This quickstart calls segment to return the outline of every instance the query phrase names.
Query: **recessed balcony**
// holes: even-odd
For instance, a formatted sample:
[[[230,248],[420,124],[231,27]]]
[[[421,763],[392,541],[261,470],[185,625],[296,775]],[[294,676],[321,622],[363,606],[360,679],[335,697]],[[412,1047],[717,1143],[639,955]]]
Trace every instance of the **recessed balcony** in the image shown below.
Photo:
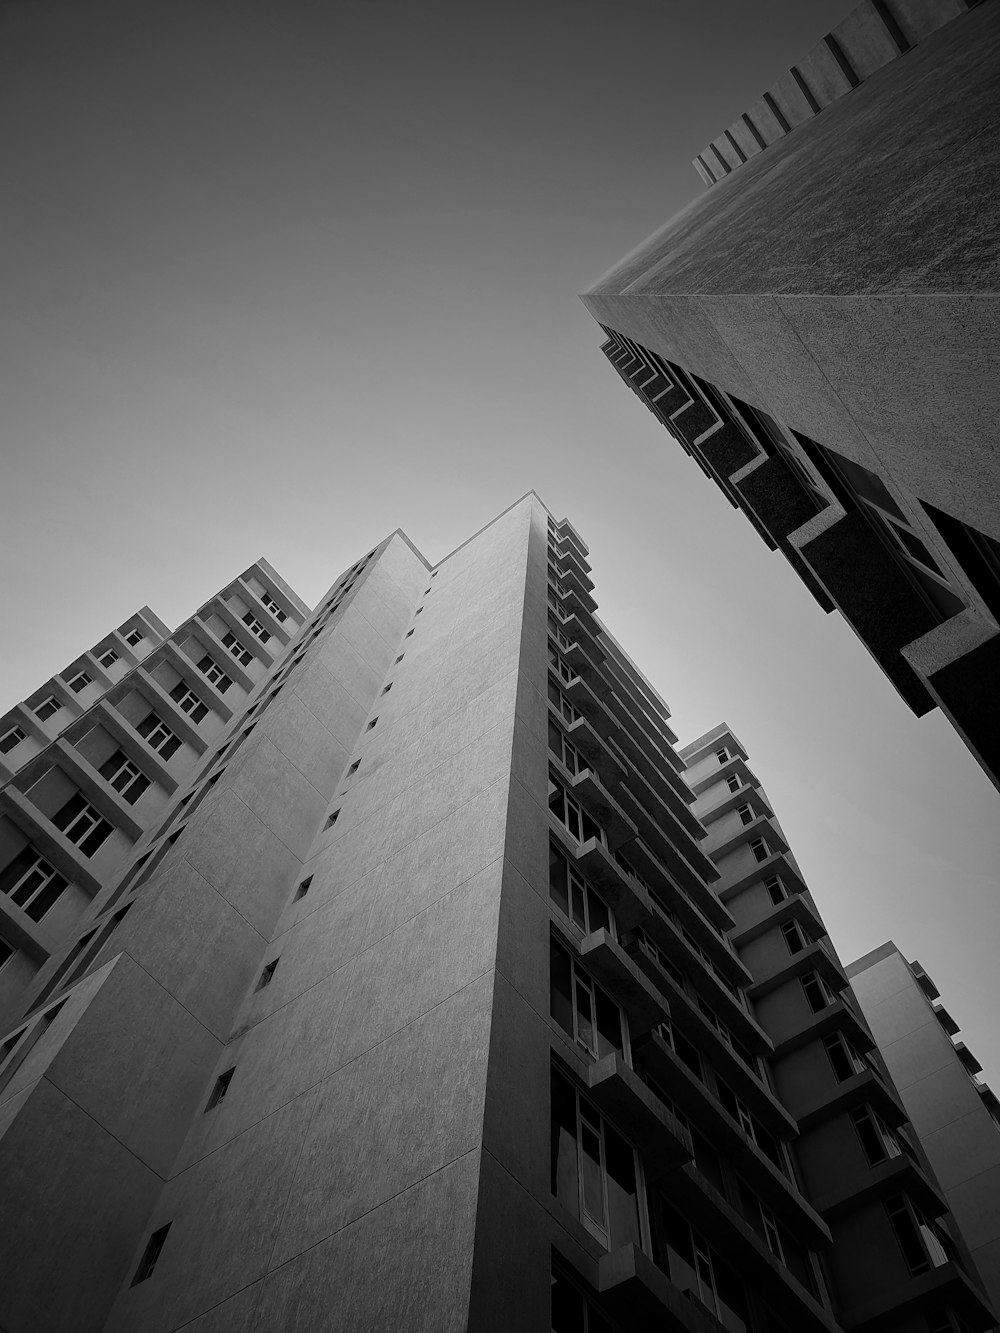
[[[592,1100],[630,1139],[640,1152],[647,1179],[654,1182],[694,1157],[690,1135],[619,1054],[613,1052],[588,1067],[588,1091]]]
[[[669,1016],[670,1008],[666,998],[641,971],[607,931],[602,928],[585,937],[580,946],[580,959],[586,970],[607,988],[625,1007],[629,1016],[630,1028],[638,1034],[655,1026]]]

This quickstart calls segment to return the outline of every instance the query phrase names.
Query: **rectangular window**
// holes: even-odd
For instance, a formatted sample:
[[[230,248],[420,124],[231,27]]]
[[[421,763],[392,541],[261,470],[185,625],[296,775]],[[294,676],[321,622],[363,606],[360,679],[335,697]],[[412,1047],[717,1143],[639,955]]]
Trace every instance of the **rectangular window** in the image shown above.
[[[119,654],[114,648],[107,648],[98,656],[98,660],[101,666],[105,668],[109,668],[121,659]]]
[[[198,668],[210,683],[214,685],[220,693],[225,693],[232,686],[233,681],[207,653],[197,664]]]
[[[792,919],[783,923],[780,928],[783,937],[790,953],[795,954],[802,951],[806,946],[806,941],[797,922]]]
[[[235,1071],[235,1065],[221,1074],[216,1081],[205,1108],[206,1113],[216,1107],[226,1096]]]
[[[763,838],[758,838],[750,841],[749,846],[752,854],[757,862],[762,862],[768,859],[770,852],[766,842]]]
[[[550,942],[550,1014],[579,1048],[596,1060],[614,1052],[623,1053],[625,1048],[623,1016],[617,1004],[579,965],[562,945],[553,938]]]
[[[657,1026],[656,1031],[671,1050],[676,1054],[678,1058],[700,1081],[704,1081],[704,1075],[701,1057],[697,1048],[676,1027],[670,1020],[664,1020]]]
[[[845,1036],[838,1032],[824,1037],[824,1044],[838,1081],[844,1081],[858,1074],[865,1072],[869,1067]]]
[[[577,749],[566,739],[558,725],[550,719],[548,725],[548,742],[550,751],[560,760],[565,768],[574,776],[588,769],[589,765]]]
[[[183,682],[179,682],[170,692],[170,696],[178,705],[181,711],[188,715],[191,722],[197,725],[208,713],[208,708],[198,695]]]
[[[577,841],[586,842],[594,839],[606,846],[606,836],[604,831],[574,799],[568,795],[563,785],[550,770],[548,789],[548,802],[550,811]]]
[[[577,673],[553,646],[549,643],[548,650],[548,657],[551,670],[560,678],[567,683],[576,678]]]
[[[572,725],[581,715],[572,702],[562,692],[551,675],[548,682],[548,697],[549,701],[566,722]]]
[[[130,805],[134,804],[151,783],[128,758],[122,750],[118,749],[98,770],[100,774],[123,798]]]
[[[737,813],[741,821],[744,826],[751,824],[755,818],[754,812],[749,804],[745,804],[737,808]]]
[[[13,956],[16,951],[7,941],[0,937],[0,971],[8,960]]]
[[[134,1286],[146,1280],[152,1275],[163,1248],[171,1223],[167,1223],[151,1235],[130,1285]]]
[[[728,787],[731,793],[734,793],[738,791],[742,785],[740,777],[736,774],[731,774],[727,776],[726,781]]]
[[[181,742],[177,736],[169,730],[155,712],[151,712],[135,727],[138,733],[154,751],[158,752],[163,760],[168,760],[180,746]]]
[[[232,632],[227,631],[223,636],[222,643],[229,653],[244,666],[249,665],[253,659],[252,653],[244,647],[236,638]]]
[[[33,711],[38,718],[44,722],[56,714],[62,706],[58,699],[55,696],[51,695],[46,697],[33,707]]]
[[[14,726],[0,737],[0,754],[8,754],[22,742],[27,738],[24,730],[18,726]]]
[[[89,857],[95,853],[113,831],[111,824],[106,820],[89,804],[81,793],[77,792],[52,816],[52,822],[83,855]]]
[[[266,627],[260,622],[248,611],[242,616],[243,621],[254,635],[260,639],[264,643],[268,642],[271,636]]]
[[[0,872],[0,891],[5,894],[35,922],[40,921],[67,887],[69,882],[53,868],[30,844]]]
[[[550,843],[549,862],[549,888],[550,898],[566,918],[571,921],[586,935],[603,928],[614,937],[613,915],[602,899],[571,866],[569,860],[555,843]]]
[[[899,1196],[886,1202],[885,1207],[906,1262],[913,1276],[944,1265],[955,1257],[955,1249],[950,1237],[939,1224],[926,1217],[909,1196]]]
[[[325,828],[329,828],[336,824],[341,810],[338,808],[332,812],[327,818],[325,825]]]
[[[275,599],[266,592],[262,594],[260,599],[265,608],[270,612],[279,623],[282,623],[288,618],[286,613]]]
[[[721,747],[715,751],[715,756],[721,766],[729,761],[730,757],[729,750],[725,747]]]
[[[88,685],[92,683],[92,679],[85,671],[81,671],[72,678],[67,681],[68,686],[71,691],[78,694]]]
[[[312,882],[312,876],[309,876],[298,884],[293,901],[297,901],[304,897],[308,892]]]
[[[630,1243],[641,1246],[636,1152],[577,1091],[567,1079],[553,1069],[551,1079],[551,1189],[558,1202],[583,1224],[590,1233],[610,1250]]]
[[[124,636],[126,643],[133,647],[137,646],[144,638],[144,634],[137,627],[132,627]]]
[[[788,895],[784,886],[780,878],[775,875],[764,880],[764,886],[768,893],[772,903],[776,906],[785,900]]]
[[[903,1137],[890,1130],[872,1108],[866,1105],[852,1110],[851,1117],[866,1158],[870,1166],[875,1166],[889,1159],[904,1155],[913,1156],[913,1150]]]
[[[810,972],[800,977],[801,985],[812,1013],[817,1013],[834,1003],[837,997],[832,993],[829,987],[818,972]]]

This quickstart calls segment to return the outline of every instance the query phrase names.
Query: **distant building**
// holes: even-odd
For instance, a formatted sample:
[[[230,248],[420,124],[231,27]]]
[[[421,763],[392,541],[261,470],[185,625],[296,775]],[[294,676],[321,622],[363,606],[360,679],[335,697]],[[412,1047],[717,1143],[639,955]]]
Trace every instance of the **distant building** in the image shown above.
[[[679,751],[664,702],[597,617],[587,546],[531,493],[433,567],[398,531],[353,564],[310,613],[261,561],[19,768],[6,814],[48,860],[59,846],[66,886],[33,925],[40,933],[68,901],[48,954],[13,974],[23,989],[0,1043],[0,1232],[5,1240],[0,1325],[8,1333],[511,1333],[847,1333],[979,1333],[995,1325],[966,1246],[919,1148],[813,899],[738,739],[724,726]],[[109,774],[100,728],[149,784],[134,804]],[[179,743],[167,755],[143,722],[152,707]],[[197,723],[173,694],[182,682],[207,706]],[[23,842],[8,845],[7,896],[22,868]],[[206,683],[205,654],[234,684]],[[32,949],[19,938],[4,970]],[[97,812],[79,841],[82,806]]]
[[[779,80],[695,160],[709,189],[620,263],[582,298],[607,335],[603,350],[624,380],[770,546],[781,550],[824,610],[839,609],[914,713],[940,706],[993,782],[1000,786],[1000,457],[999,248],[997,180],[1000,164],[1000,6],[952,0],[865,0],[801,62]]]
[[[891,941],[848,966],[847,973],[910,1119],[970,1250],[994,1308],[1000,1304],[1000,1102],[991,1088],[976,1077],[982,1069],[972,1052],[956,1037],[961,1028],[941,1002],[936,986],[918,962],[909,963]]]

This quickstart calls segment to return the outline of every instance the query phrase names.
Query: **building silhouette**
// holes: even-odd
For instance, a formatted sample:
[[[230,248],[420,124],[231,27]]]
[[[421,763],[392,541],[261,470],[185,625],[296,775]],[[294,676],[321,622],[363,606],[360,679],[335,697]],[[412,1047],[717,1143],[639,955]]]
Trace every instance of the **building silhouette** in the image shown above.
[[[597,617],[587,546],[530,493],[433,567],[398,531],[354,564],[311,611],[260,561],[172,635],[143,611],[148,652],[127,658],[131,620],[113,641],[131,670],[115,679],[98,675],[104,643],[41,691],[15,713],[26,750],[3,794],[6,1021],[0,1052],[0,1232],[5,1240],[0,1325],[7,1333],[364,1330],[742,1333],[963,1333],[995,1327],[976,1273],[781,828],[736,736],[724,725],[679,751],[665,704]],[[67,709],[58,735],[37,710],[50,693]]]
[[[618,373],[772,549],[780,549],[825,611],[839,610],[914,713],[941,708],[994,783],[1000,786],[1000,708],[994,683],[1000,671],[1000,494],[997,221],[995,179],[1000,160],[1000,9],[994,4],[966,5],[965,0],[866,0],[695,159],[707,191],[606,274],[582,299],[607,334],[603,349]]]

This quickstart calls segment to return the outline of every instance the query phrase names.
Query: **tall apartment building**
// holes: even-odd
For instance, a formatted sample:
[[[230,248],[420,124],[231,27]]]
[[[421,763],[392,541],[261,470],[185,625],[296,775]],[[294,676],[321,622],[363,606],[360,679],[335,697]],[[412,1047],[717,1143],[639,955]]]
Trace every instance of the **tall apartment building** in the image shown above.
[[[602,349],[625,382],[772,549],[780,549],[825,611],[839,610],[915,714],[940,706],[993,782],[1000,786],[1000,709],[993,683],[1000,672],[1000,461],[998,457],[998,215],[992,182],[1000,165],[1000,6],[955,0],[865,0],[695,159],[708,189],[600,280],[582,299],[607,335]]]
[[[0,1049],[0,1229],[5,1239],[0,1325],[8,1333],[201,1333],[335,1330],[614,1333],[663,1328],[693,1333],[966,1333],[995,1327],[971,1263],[781,829],[736,737],[724,726],[679,752],[665,704],[597,617],[587,546],[530,493],[434,567],[397,531],[348,571],[248,683],[245,698],[200,757],[163,756],[130,720],[120,725],[136,768],[176,783],[128,854],[102,876],[91,901],[29,983]],[[59,807],[34,798],[104,761],[103,751],[65,761],[76,731],[36,754],[16,775],[37,831],[57,840]],[[292,621],[299,603],[272,575],[266,589]],[[245,607],[272,632],[260,595]],[[104,727],[119,701],[92,708]]]
[[[944,1006],[932,979],[918,962],[909,962],[891,941],[849,965],[846,970],[910,1119],[970,1250],[993,1308],[1000,1306],[1000,1103],[994,1091],[977,1076],[983,1069],[959,1035],[960,1026]]]

